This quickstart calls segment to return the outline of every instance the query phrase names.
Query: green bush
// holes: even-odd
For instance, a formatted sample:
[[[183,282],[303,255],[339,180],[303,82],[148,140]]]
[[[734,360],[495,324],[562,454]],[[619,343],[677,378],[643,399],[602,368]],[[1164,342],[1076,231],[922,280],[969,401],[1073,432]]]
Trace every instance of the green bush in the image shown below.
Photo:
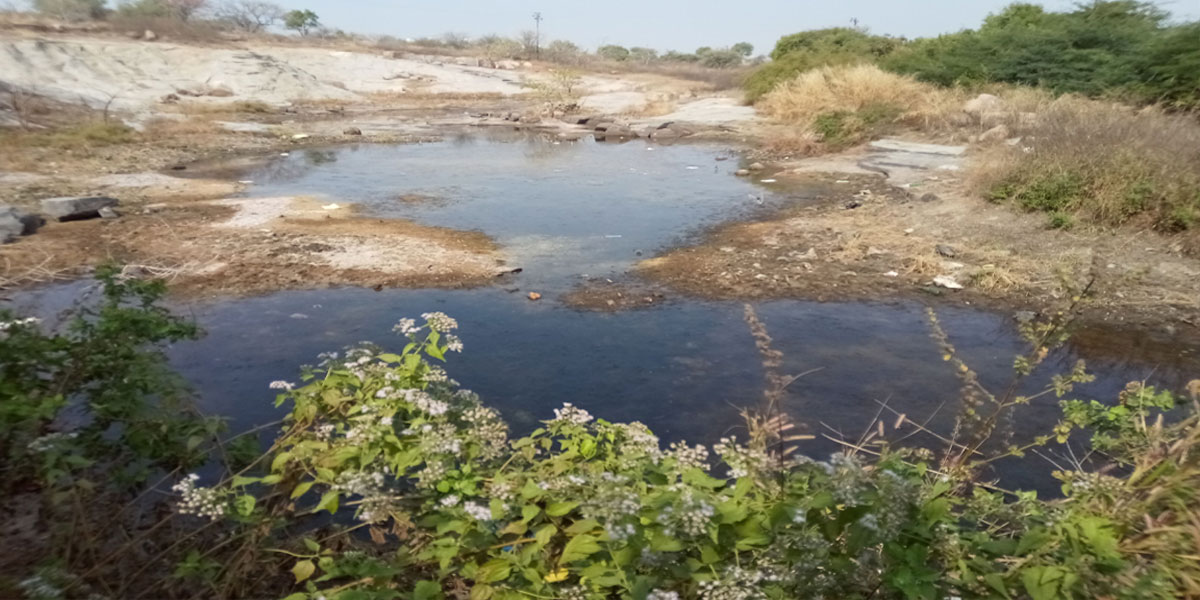
[[[1031,396],[992,395],[960,358],[930,311],[935,340],[966,387],[953,439],[939,461],[931,450],[894,447],[873,434],[822,462],[791,453],[781,415],[748,418],[748,440],[725,438],[710,449],[677,442],[664,449],[645,425],[610,423],[568,403],[530,434],[512,439],[501,416],[452,380],[440,364],[462,348],[454,320],[441,313],[426,314],[423,326],[405,318],[394,328],[408,340],[398,354],[368,344],[321,356],[321,364],[302,368],[298,383],[275,381],[275,405],[287,410],[265,455],[237,459],[228,439],[209,444],[220,421],[165,420],[143,433],[160,442],[143,448],[166,459],[156,472],[171,489],[172,515],[155,492],[80,511],[79,498],[60,494],[63,478],[43,479],[49,506],[67,516],[60,528],[75,535],[129,520],[121,513],[141,511],[133,526],[93,546],[58,548],[14,585],[30,597],[151,596],[282,597],[288,600],[479,599],[781,600],[788,598],[1025,598],[1055,600],[1084,597],[1177,598],[1200,576],[1191,530],[1161,524],[1195,522],[1194,493],[1200,478],[1194,459],[1200,424],[1190,412],[1170,426],[1147,424],[1178,403],[1173,394],[1132,383],[1114,406],[1066,400],[1063,420],[1046,435],[987,457],[982,453],[1014,408],[1048,396],[1067,397],[1074,384],[1092,380],[1080,364]],[[126,417],[117,433],[87,445],[67,430],[46,434],[63,399],[39,416],[10,416],[42,388],[100,395],[92,410],[133,405],[133,415],[164,408],[147,394],[161,393],[161,358],[139,347],[195,333],[154,305],[162,286],[125,279],[108,270],[106,304],[73,338],[42,334],[33,322],[4,317],[4,465],[49,474],[38,466],[73,457],[60,468],[71,475],[114,465],[92,462],[105,445],[140,442],[143,419]],[[1001,490],[979,478],[992,461],[1070,438],[1086,431],[1098,459],[1059,474],[1065,498],[1045,501],[1031,492]],[[1014,361],[1019,383],[1065,338],[1065,317],[1075,305],[1047,321],[1022,325],[1031,350]],[[177,467],[196,464],[195,456],[209,456],[211,485]],[[106,369],[59,370],[62,354]],[[42,373],[77,374],[71,388]],[[111,431],[99,422],[82,430]],[[192,458],[179,464],[177,446]]]
[[[745,80],[744,87],[748,102],[755,102],[773,89],[780,83],[791,79],[802,72],[821,67],[870,62],[875,62],[892,52],[901,45],[901,41],[894,38],[870,35],[856,29],[835,28],[803,32],[781,38],[771,54],[773,60],[760,66]]]

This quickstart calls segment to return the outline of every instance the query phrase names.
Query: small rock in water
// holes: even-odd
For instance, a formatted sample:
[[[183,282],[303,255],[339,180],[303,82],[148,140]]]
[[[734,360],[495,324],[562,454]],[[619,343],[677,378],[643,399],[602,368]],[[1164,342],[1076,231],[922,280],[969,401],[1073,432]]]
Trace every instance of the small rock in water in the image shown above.
[[[534,301],[540,300],[543,296],[539,293],[535,292],[529,292],[528,296],[529,300]]]
[[[309,319],[309,316],[305,314],[301,313],[294,313],[290,315],[290,318],[300,320]]]
[[[735,175],[742,177],[748,176],[750,175],[750,171],[746,169],[740,169],[735,172]]]
[[[756,162],[749,165],[748,168],[751,171],[760,171],[766,168],[761,162]]]
[[[1014,315],[1014,319],[1019,323],[1026,324],[1032,322],[1036,318],[1036,314],[1032,311],[1017,311]]]

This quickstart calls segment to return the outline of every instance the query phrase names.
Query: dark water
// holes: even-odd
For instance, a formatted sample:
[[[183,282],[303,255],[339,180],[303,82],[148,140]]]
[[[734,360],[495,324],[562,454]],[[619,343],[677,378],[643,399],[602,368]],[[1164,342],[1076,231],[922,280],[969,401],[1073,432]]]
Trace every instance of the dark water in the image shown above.
[[[171,348],[172,363],[197,386],[205,410],[230,416],[239,430],[279,418],[266,384],[275,379],[295,379],[298,365],[313,362],[317,354],[363,340],[399,347],[403,341],[389,333],[396,320],[438,310],[459,319],[466,352],[450,357],[450,374],[503,412],[516,430],[528,430],[566,401],[606,419],[644,422],[665,439],[709,443],[740,429],[739,409],[760,402],[764,372],[738,303],[677,299],[654,308],[616,313],[579,312],[556,301],[585,275],[621,274],[637,259],[702,231],[704,225],[819,196],[821,189],[785,190],[733,177],[738,161],[719,148],[699,146],[647,147],[642,141],[616,146],[587,143],[557,145],[537,138],[466,137],[455,141],[415,146],[364,146],[291,154],[236,176],[256,181],[248,195],[320,194],[332,201],[361,202],[372,215],[410,217],[424,223],[481,230],[493,236],[525,271],[507,284],[546,292],[545,300],[533,303],[501,286],[474,290],[385,290],[343,289],[276,293],[268,296],[176,307],[192,313],[207,332],[205,339]],[[915,303],[830,303],[775,301],[754,304],[785,358],[785,373],[820,369],[791,386],[787,409],[812,433],[858,438],[885,401],[894,409],[945,431],[952,423],[960,384],[930,337],[923,306]],[[1151,332],[1093,328],[1080,331],[1072,344],[1052,356],[1028,387],[1035,389],[1082,357],[1102,377],[1077,389],[1077,397],[1111,400],[1129,380],[1143,379],[1177,388],[1200,373],[1200,352],[1196,343]],[[1008,383],[1013,355],[1022,350],[1011,315],[953,307],[938,307],[939,318],[962,354],[995,389]],[[1055,399],[1024,407],[1016,418],[1019,437],[1045,432],[1059,416]],[[49,311],[77,293],[79,283],[21,297],[21,303]],[[1005,474],[1009,485],[1046,487],[1046,479],[1017,467]],[[821,437],[801,447],[812,456],[825,457],[839,446]],[[397,201],[404,194],[424,194],[434,199],[417,203]]]

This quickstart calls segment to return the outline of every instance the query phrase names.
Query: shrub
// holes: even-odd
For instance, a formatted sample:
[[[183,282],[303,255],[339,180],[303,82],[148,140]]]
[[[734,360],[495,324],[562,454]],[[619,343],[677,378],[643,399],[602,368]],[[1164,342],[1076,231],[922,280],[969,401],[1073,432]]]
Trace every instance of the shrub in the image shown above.
[[[1190,228],[1200,208],[1200,126],[1191,117],[1167,115],[1155,110],[1134,111],[1130,108],[1064,97],[1039,114],[1036,120],[1024,124],[1014,123],[1015,132],[1026,140],[1020,148],[1000,148],[984,158],[976,182],[994,199],[1012,200],[1027,210],[1054,213],[1056,223],[1070,223],[1064,216],[1070,213],[1102,225],[1114,226],[1137,220],[1166,233]]]
[[[599,47],[596,52],[597,55],[604,59],[618,62],[628,60],[630,56],[630,51],[625,47],[617,45],[605,45]]]
[[[897,123],[919,124],[926,126],[960,111],[958,95],[906,77],[886,72],[872,65],[858,65],[845,67],[825,67],[808,71],[780,85],[760,101],[760,110],[783,122],[811,128],[832,143],[850,143]]]
[[[777,43],[771,54],[772,61],[761,66],[747,78],[745,86],[748,102],[756,102],[780,84],[794,78],[803,72],[828,66],[836,66],[875,62],[895,50],[901,42],[893,38],[871,35],[856,29],[834,28],[802,32],[783,37]]]
[[[105,0],[33,0],[32,7],[38,12],[49,16],[68,21],[76,21],[101,18],[106,14]]]

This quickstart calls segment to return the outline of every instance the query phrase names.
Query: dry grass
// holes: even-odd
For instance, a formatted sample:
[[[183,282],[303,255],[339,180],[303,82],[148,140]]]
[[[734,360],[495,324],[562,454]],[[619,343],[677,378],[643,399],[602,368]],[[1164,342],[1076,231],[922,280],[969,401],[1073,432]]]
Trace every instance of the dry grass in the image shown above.
[[[759,106],[767,114],[783,122],[811,126],[822,116],[837,113],[894,112],[894,120],[928,128],[935,124],[949,121],[960,113],[963,99],[961,93],[932,86],[908,77],[884,71],[873,65],[825,67],[804,72],[792,80],[780,85],[764,97]]]
[[[176,105],[179,111],[184,114],[193,115],[232,114],[269,114],[279,112],[279,108],[262,101],[250,100],[246,101],[222,102],[186,102]]]
[[[181,120],[160,118],[151,120],[145,124],[145,134],[152,137],[159,137],[168,136],[173,137],[199,135],[209,135],[225,133],[224,129],[210,119],[196,118]]]
[[[1141,222],[1162,231],[1175,232],[1200,226],[1200,125],[1193,115],[1171,115],[1155,109],[1140,109],[1098,101],[1063,96],[1032,116],[1009,122],[1013,134],[1024,138],[1020,146],[995,148],[977,160],[970,179],[975,190],[997,201],[1011,200],[1028,210],[1050,212],[1055,226],[1070,226],[1074,215],[1105,226]]]

